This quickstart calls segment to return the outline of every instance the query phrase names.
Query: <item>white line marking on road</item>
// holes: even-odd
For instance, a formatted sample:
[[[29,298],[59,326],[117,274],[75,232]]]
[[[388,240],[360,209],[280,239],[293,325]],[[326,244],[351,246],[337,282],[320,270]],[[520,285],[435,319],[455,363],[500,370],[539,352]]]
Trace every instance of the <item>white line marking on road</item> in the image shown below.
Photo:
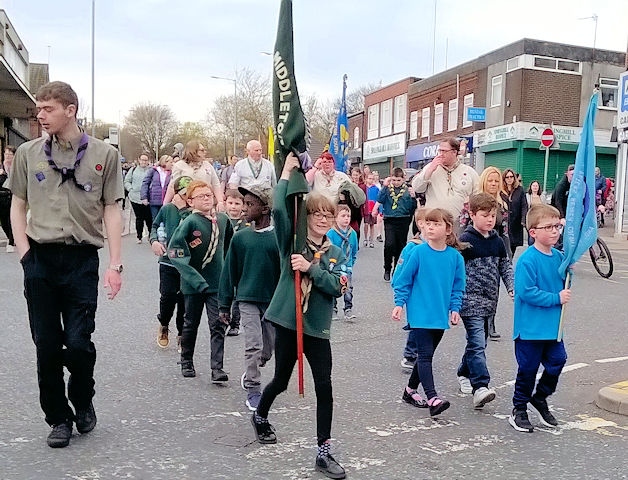
[[[595,360],[595,362],[600,363],[610,363],[617,362],[621,361],[628,360],[628,356],[624,356],[620,357],[610,358]]]
[[[562,373],[578,369],[589,366],[589,364],[585,363],[575,363],[577,364],[570,365],[563,368]],[[516,380],[511,380],[500,386],[494,388],[503,388],[507,386],[512,386],[515,384]],[[542,372],[539,372],[536,377],[537,380],[541,378]]]

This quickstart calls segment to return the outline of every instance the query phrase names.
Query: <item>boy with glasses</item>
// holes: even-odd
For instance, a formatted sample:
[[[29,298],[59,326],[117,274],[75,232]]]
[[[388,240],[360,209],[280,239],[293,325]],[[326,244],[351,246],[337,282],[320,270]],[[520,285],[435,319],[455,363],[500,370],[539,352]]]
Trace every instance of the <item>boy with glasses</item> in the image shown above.
[[[557,341],[562,305],[570,301],[571,293],[569,289],[565,289],[563,280],[558,272],[564,257],[563,253],[553,248],[558,240],[563,228],[559,211],[554,207],[547,205],[534,205],[528,212],[526,222],[530,234],[535,240],[534,245],[525,250],[519,258],[515,273],[514,330],[515,354],[518,365],[513,401],[514,406],[509,422],[515,430],[522,432],[532,432],[534,428],[528,419],[527,408],[528,403],[538,412],[542,424],[549,427],[554,427],[559,424],[548,408],[547,397],[555,392],[560,374],[565,364],[567,357],[563,341]],[[540,364],[545,368],[537,384],[536,377]]]

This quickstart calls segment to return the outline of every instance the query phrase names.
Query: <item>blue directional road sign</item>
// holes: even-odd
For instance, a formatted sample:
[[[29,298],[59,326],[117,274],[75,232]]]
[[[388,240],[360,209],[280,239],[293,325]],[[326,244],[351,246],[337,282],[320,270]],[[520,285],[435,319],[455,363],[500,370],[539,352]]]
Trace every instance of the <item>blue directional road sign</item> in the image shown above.
[[[486,121],[486,108],[482,107],[467,107],[467,118],[469,121],[484,122]]]

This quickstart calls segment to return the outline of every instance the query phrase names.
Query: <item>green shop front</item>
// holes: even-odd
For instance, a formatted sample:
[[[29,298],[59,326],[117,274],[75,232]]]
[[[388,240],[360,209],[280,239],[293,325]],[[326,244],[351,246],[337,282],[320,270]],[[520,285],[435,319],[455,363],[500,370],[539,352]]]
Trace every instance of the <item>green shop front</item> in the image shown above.
[[[521,174],[526,191],[531,182],[537,180],[543,187],[546,149],[541,147],[540,136],[546,125],[522,122],[476,131],[473,136],[479,165],[496,167],[502,170],[510,168]],[[582,131],[582,127],[554,126],[555,143],[549,150],[547,178],[547,192],[552,191],[565,172],[569,164],[575,163],[575,157]],[[611,131],[607,130],[595,130],[596,164],[606,178],[614,178],[616,169],[617,144],[610,142]]]
[[[398,167],[403,168],[405,165],[406,141],[405,133],[401,133],[364,142],[362,150],[363,152],[363,165],[368,165],[371,171],[377,171],[382,180],[391,174],[392,169]]]

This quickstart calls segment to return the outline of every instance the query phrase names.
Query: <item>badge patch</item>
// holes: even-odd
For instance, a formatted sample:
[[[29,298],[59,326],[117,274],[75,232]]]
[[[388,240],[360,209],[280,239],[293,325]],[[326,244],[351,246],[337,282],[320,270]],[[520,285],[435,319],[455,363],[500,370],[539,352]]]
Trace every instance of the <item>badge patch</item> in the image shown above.
[[[103,170],[103,166],[101,164],[97,164],[95,167],[96,171],[100,172],[101,171]]]
[[[192,232],[192,235],[198,237],[202,236],[201,235],[201,231],[197,230],[196,230]]]
[[[189,243],[190,248],[194,248],[202,244],[202,240],[200,238],[196,238],[196,239],[190,242]]]
[[[45,178],[45,176],[43,172],[39,172],[35,174],[36,179],[40,182],[44,180]]]
[[[36,169],[40,171],[46,170],[49,166],[47,162],[38,162],[36,166]]]

